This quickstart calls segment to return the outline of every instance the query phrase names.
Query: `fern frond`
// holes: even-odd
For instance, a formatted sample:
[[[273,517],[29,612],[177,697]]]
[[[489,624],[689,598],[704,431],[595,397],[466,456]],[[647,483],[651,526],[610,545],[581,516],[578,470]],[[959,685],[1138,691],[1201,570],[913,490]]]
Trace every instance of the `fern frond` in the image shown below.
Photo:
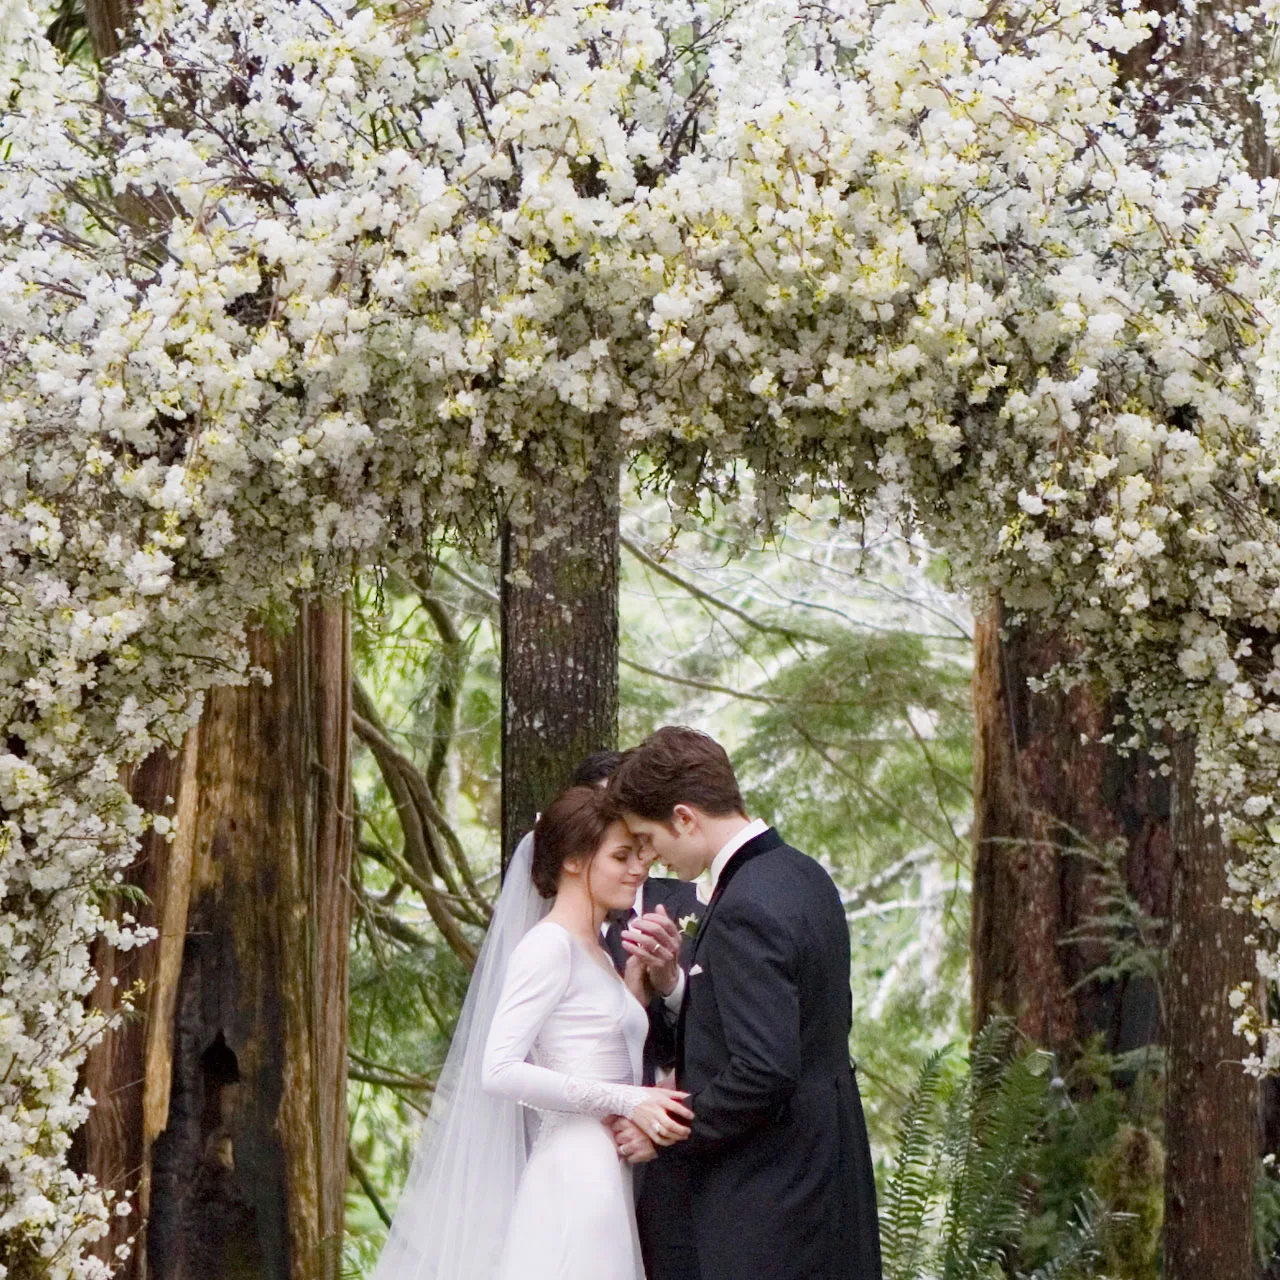
[[[937,1115],[948,1084],[946,1068],[950,1047],[943,1047],[930,1056],[922,1066],[897,1130],[897,1156],[885,1190],[881,1222],[881,1238],[885,1280],[925,1280],[924,1262],[928,1252],[927,1230],[938,1193],[941,1165],[936,1136]]]
[[[1007,1263],[1026,1225],[1030,1190],[1025,1180],[1048,1107],[1047,1056],[1038,1051],[1014,1057],[1016,1030],[1007,1020],[989,1023],[975,1043],[971,1073],[963,1102],[953,1112],[951,1142],[954,1164],[949,1179],[952,1189],[943,1219],[942,1275],[947,1280],[978,1280]]]
[[[1018,1273],[1017,1280],[1090,1280],[1094,1273],[1094,1265],[1103,1255],[1107,1235],[1117,1221],[1129,1216],[1110,1212],[1097,1196],[1090,1192],[1081,1197],[1073,1213],[1071,1222],[1064,1235],[1059,1238],[1053,1259],[1031,1273]]]

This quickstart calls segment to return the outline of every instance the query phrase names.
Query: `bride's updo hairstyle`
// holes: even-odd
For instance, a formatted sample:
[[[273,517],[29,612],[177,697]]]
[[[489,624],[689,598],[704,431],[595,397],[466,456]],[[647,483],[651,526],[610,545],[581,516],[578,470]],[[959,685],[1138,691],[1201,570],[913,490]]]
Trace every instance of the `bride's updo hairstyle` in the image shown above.
[[[596,786],[573,786],[559,794],[541,814],[535,826],[531,873],[531,880],[541,897],[548,899],[556,897],[562,866],[568,858],[594,855],[611,823],[618,819],[618,812],[606,790]]]

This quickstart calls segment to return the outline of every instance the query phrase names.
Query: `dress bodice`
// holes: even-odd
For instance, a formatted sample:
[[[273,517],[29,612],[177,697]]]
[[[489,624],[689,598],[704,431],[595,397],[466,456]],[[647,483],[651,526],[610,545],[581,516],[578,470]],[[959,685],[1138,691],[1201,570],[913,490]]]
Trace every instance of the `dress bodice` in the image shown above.
[[[532,928],[513,951],[485,1050],[483,1081],[487,1092],[510,1098],[536,1110],[595,1116],[629,1115],[646,1094],[639,1085],[648,1020],[646,1012],[613,971],[603,948],[597,958],[559,924],[544,920]]]

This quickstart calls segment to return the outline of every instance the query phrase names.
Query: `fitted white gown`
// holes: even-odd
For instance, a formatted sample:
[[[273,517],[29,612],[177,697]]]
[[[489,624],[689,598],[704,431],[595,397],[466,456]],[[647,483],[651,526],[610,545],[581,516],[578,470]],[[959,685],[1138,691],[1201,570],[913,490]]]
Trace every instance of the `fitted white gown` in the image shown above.
[[[647,1013],[614,972],[603,949],[597,957],[557,923],[545,920],[533,927],[513,951],[485,1049],[482,1084],[486,1092],[514,1100],[539,1114],[529,1159],[517,1191],[515,1207],[496,1280],[644,1280],[633,1203],[630,1167],[618,1157],[612,1136],[600,1121],[611,1115],[629,1115],[645,1095],[640,1087],[643,1047],[648,1028]]]

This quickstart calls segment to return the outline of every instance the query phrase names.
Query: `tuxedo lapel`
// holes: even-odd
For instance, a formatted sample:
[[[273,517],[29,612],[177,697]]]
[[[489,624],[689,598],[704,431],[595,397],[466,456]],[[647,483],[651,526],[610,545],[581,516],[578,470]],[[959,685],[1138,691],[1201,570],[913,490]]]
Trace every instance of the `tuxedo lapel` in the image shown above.
[[[688,983],[693,983],[694,969],[699,947],[705,937],[712,917],[728,885],[746,864],[758,857],[784,846],[784,842],[776,830],[771,827],[740,847],[724,868],[702,918],[691,949]],[[691,986],[687,989],[677,1017],[676,1041],[677,1059],[677,1078],[682,1082],[684,1077],[686,1025],[692,994]]]
[[[756,858],[777,848],[783,847],[784,842],[776,830],[771,827],[743,845],[723,869],[695,937],[692,955],[696,957],[698,949],[718,904],[729,884],[745,865]]]

